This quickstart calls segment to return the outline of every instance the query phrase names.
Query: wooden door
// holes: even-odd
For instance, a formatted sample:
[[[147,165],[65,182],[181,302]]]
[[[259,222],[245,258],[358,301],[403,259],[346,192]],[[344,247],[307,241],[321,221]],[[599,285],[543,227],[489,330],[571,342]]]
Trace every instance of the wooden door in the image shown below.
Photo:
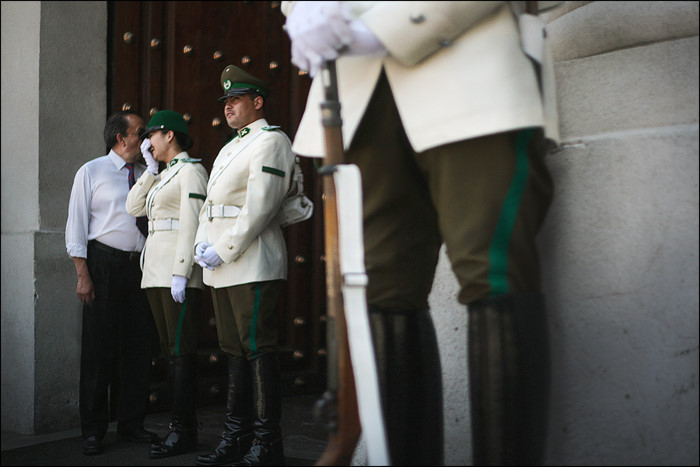
[[[223,104],[216,100],[223,94],[219,76],[227,64],[235,64],[270,84],[271,93],[266,102],[266,118],[270,124],[279,125],[292,139],[299,125],[311,80],[290,63],[290,41],[282,28],[284,19],[278,2],[246,1],[199,2],[177,1],[129,2],[109,2],[108,86],[109,112],[132,107],[147,121],[157,111],[163,109],[175,110],[184,116],[195,143],[189,154],[202,160],[209,173],[220,148],[233,136],[223,114]],[[286,229],[289,269],[288,280],[278,306],[280,356],[285,394],[321,391],[325,384],[325,274],[323,260],[321,185],[310,160],[302,158],[306,190],[317,206],[312,219]],[[205,288],[204,309],[199,323],[200,373],[200,403],[224,400],[226,391],[226,360],[219,349],[210,292]],[[153,411],[163,408],[169,403],[163,362],[156,358],[151,398]]]

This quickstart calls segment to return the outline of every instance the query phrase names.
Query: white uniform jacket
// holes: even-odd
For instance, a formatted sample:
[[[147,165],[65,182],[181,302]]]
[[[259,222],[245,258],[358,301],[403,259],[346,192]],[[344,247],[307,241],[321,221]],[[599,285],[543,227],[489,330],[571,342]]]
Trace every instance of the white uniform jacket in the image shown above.
[[[207,171],[198,159],[190,159],[187,152],[181,152],[172,160],[162,172],[154,176],[147,171],[138,179],[127,196],[126,209],[133,216],[149,216],[149,233],[141,256],[142,280],[141,287],[171,287],[173,274],[188,277],[187,287],[203,288],[201,268],[194,261],[192,248],[198,225],[198,215],[206,197]]]
[[[356,17],[362,20],[386,47],[388,54],[368,56],[341,56],[336,63],[345,149],[350,145],[382,70],[386,73],[405,130],[414,150],[418,152],[457,141],[525,127],[544,126],[547,137],[555,141],[559,139],[552,64],[542,21],[534,15],[520,15],[524,2],[470,1],[371,1],[367,2],[349,2]],[[320,104],[324,99],[321,72],[312,83],[304,115],[294,139],[293,151],[298,154],[323,158],[324,146],[320,110]],[[544,99],[540,94],[534,67],[524,50],[542,61]],[[282,9],[287,16],[292,11],[294,2],[283,2]]]
[[[222,148],[214,162],[207,189],[207,197],[199,216],[199,226],[194,245],[204,241],[211,243],[224,262],[213,270],[204,269],[204,283],[215,288],[219,288],[266,280],[287,279],[287,255],[285,241],[277,219],[282,203],[290,186],[294,157],[288,137],[276,127],[270,127],[265,119],[259,119],[242,129],[238,129],[237,135]]]

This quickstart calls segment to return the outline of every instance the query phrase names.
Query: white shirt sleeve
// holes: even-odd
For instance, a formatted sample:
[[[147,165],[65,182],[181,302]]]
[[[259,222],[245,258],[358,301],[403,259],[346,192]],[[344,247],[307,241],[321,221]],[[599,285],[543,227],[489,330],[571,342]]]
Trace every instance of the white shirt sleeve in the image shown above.
[[[78,171],[75,176],[70,198],[68,217],[66,227],[66,246],[68,254],[72,257],[78,257],[87,258],[87,247],[89,228],[90,207],[92,199],[91,175],[84,164]]]

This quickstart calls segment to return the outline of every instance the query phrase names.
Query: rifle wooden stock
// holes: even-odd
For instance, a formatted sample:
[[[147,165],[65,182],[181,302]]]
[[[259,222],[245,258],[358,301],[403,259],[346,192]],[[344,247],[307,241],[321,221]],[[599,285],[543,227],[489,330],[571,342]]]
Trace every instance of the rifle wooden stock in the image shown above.
[[[538,14],[538,2],[536,1],[525,1],[525,12],[529,14],[537,16]]]
[[[324,207],[324,230],[326,265],[327,301],[327,314],[328,374],[328,389],[335,392],[336,408],[336,423],[331,430],[326,448],[316,465],[350,465],[355,448],[361,433],[361,426],[358,409],[353,371],[350,357],[343,301],[341,290],[342,280],[340,272],[336,192],[332,173],[326,173],[323,179]],[[335,61],[325,62],[322,72],[324,73],[325,100],[322,104],[322,121],[324,128],[325,148],[324,167],[329,168],[344,162],[344,149],[342,135],[342,125],[335,73]]]

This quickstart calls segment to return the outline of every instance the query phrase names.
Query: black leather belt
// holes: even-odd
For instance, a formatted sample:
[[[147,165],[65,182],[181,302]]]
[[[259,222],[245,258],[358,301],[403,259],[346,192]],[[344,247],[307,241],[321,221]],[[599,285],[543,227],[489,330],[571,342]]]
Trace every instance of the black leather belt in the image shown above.
[[[95,240],[91,240],[88,242],[88,246],[92,246],[98,249],[116,256],[122,257],[129,260],[138,259],[140,258],[140,252],[131,252],[117,249],[104,244],[99,242]]]

